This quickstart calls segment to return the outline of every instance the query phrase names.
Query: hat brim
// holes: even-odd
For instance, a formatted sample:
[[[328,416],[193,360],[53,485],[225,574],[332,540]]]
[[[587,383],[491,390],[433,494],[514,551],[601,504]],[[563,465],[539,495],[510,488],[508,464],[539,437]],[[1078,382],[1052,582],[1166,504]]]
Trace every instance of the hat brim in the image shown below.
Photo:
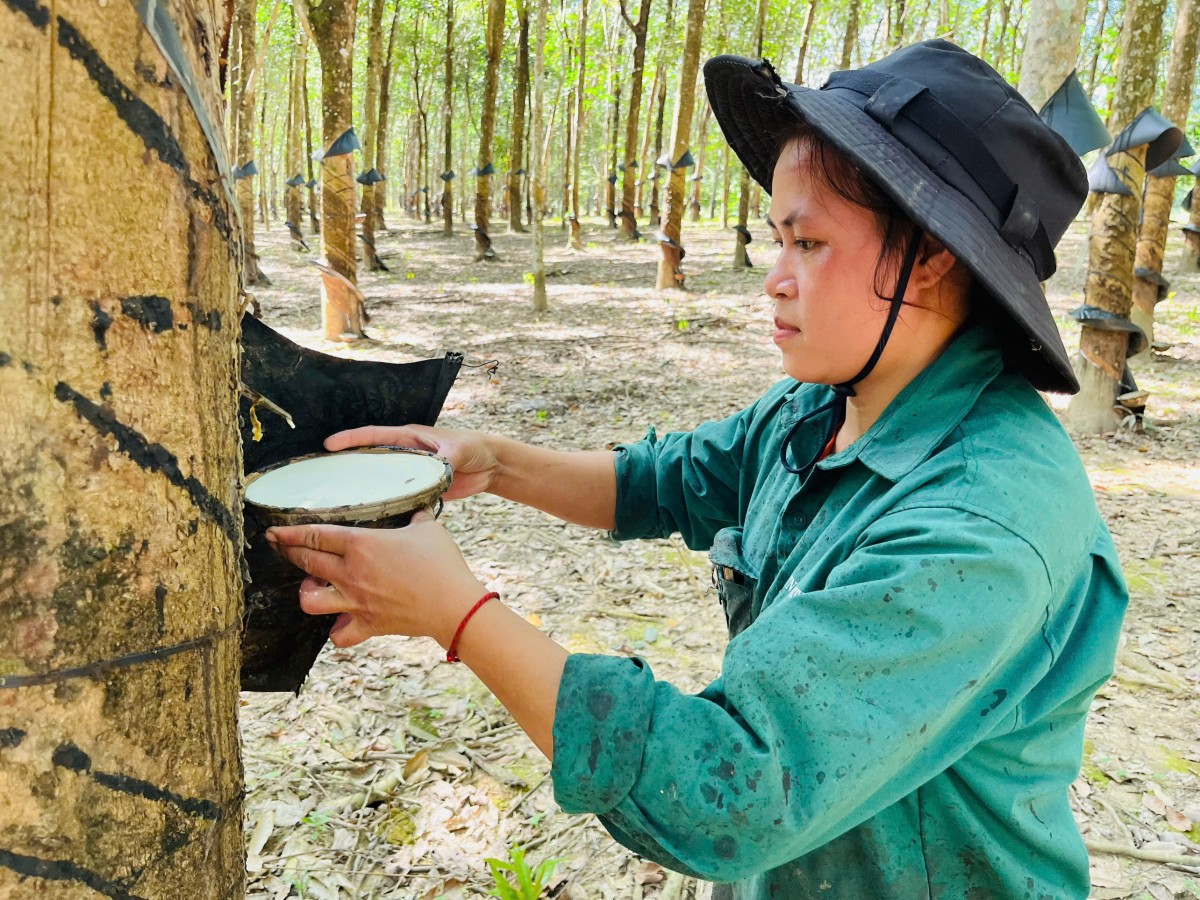
[[[1061,393],[1077,393],[1079,384],[1031,261],[1006,243],[995,226],[974,203],[935,175],[917,156],[865,112],[833,92],[771,82],[753,60],[725,56],[709,60],[704,69],[705,83],[713,112],[729,144],[758,183],[770,194],[773,170],[782,134],[802,119],[851,160],[912,219],[940,241],[962,262],[1029,339],[1029,347],[1017,348],[1025,376],[1039,389]]]

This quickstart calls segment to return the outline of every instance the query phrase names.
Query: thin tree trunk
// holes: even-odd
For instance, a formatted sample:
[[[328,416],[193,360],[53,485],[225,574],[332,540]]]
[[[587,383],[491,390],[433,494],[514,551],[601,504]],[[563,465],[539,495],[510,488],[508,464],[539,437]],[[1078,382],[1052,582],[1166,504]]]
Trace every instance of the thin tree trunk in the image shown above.
[[[1153,340],[1155,304],[1167,293],[1160,286],[1163,258],[1175,188],[1175,177],[1147,176],[1141,227],[1136,248],[1131,313],[1131,321],[1141,327],[1149,339]],[[1200,11],[1197,0],[1176,0],[1176,22],[1161,111],[1166,118],[1182,128],[1186,126],[1195,77],[1200,29]]]
[[[852,53],[858,39],[860,0],[850,0],[846,27],[844,32],[840,68],[845,71],[852,66]]]
[[[605,150],[608,155],[607,164],[607,176],[605,184],[605,212],[611,228],[617,228],[616,209],[616,193],[618,142],[617,137],[620,121],[621,75],[619,62],[622,54],[624,33],[620,21],[615,21],[613,26],[617,33],[614,52],[610,54],[609,67],[609,94],[614,98],[606,132]]]
[[[703,110],[698,131],[699,137],[697,144],[698,149],[695,155],[696,161],[695,169],[691,177],[692,183],[692,194],[690,204],[693,222],[700,221],[702,191],[705,159],[709,125],[711,114],[711,108],[706,99],[702,102]]]
[[[816,17],[816,11],[818,0],[808,0],[797,62],[795,72],[794,83],[804,85],[804,68],[808,50],[810,45],[811,37]]]
[[[1125,172],[1131,195],[1104,194],[1093,216],[1089,238],[1089,259],[1085,289],[1085,303],[1127,318],[1130,312],[1136,225],[1139,219],[1146,148],[1145,144],[1133,150],[1111,154],[1108,161],[1114,172]],[[1120,67],[1113,104],[1112,131],[1119,134],[1153,99],[1162,22],[1167,0],[1129,0],[1122,29]],[[1082,389],[1071,401],[1067,418],[1073,428],[1084,433],[1101,433],[1113,430],[1120,420],[1114,415],[1114,397],[1126,360],[1129,336],[1122,332],[1104,331],[1083,325],[1077,373]]]
[[[0,280],[0,367],[0,522],[4,522],[0,593],[0,897],[241,897],[244,888],[243,781],[237,728],[242,538],[236,385],[240,238],[234,201],[222,181],[229,176],[218,47],[200,44],[225,33],[223,6],[180,0],[159,11],[173,20],[183,53],[173,61],[158,51],[132,3],[32,0],[0,6],[0,111],[11,153],[0,168],[0,215],[8,227]],[[193,83],[199,106],[193,107],[183,87]],[[212,50],[212,69],[192,65]]]
[[[487,26],[487,59],[481,116],[479,162],[477,171],[481,173],[492,164],[493,140],[495,122],[496,100],[499,82],[499,69],[503,45],[505,9],[505,0],[489,0]],[[478,174],[476,180],[475,205],[475,223],[476,261],[495,258],[491,249],[490,226],[490,174]]]
[[[304,126],[302,106],[305,102],[303,76],[305,46],[304,35],[294,26],[291,64],[289,72],[289,97],[287,131],[286,170],[289,182],[299,178],[299,183],[288,185],[286,195],[286,207],[287,221],[297,236],[302,236],[303,200],[303,153],[301,139]]]
[[[378,135],[377,129],[381,80],[383,36],[382,31],[382,19],[384,0],[364,0],[369,3],[368,18],[367,55],[362,115],[363,170],[371,168],[375,159]],[[384,269],[378,257],[375,244],[374,185],[364,185],[362,192],[360,210],[363,215],[362,233],[365,261],[371,271]]]
[[[257,23],[255,0],[237,0],[234,9],[234,37],[236,49],[233,61],[231,91],[231,107],[234,119],[232,134],[233,165],[238,167],[246,166],[253,162],[254,151],[253,140],[255,107],[253,86],[249,82],[255,56]],[[258,257],[255,251],[254,234],[255,204],[253,175],[246,175],[236,179],[236,189],[243,226],[242,234],[245,282],[251,286],[259,281]]]
[[[453,82],[453,56],[454,4],[453,0],[446,0],[446,18],[444,86],[443,117],[444,127],[443,174],[448,176],[453,169],[453,107],[454,103]],[[453,235],[454,214],[452,180],[448,177],[443,179],[442,209],[443,213],[443,235],[448,237]]]
[[[723,142],[724,146],[723,157],[723,182],[721,207],[722,211],[722,228],[727,230],[729,218],[729,197],[731,181],[732,168],[730,159],[731,151],[727,142]]]
[[[528,0],[519,0],[517,13],[519,30],[516,81],[514,92],[510,137],[510,163],[508,171],[509,225],[511,231],[521,233],[525,231],[522,221],[522,161],[524,157],[525,124],[525,103],[529,78],[529,17]]]
[[[738,212],[732,267],[736,270],[752,267],[746,249],[749,242],[748,220],[751,183],[748,171],[744,166],[739,165],[740,176]],[[768,0],[759,0],[756,16],[753,40],[756,54],[761,56],[763,38],[765,27]],[[850,15],[853,22],[857,21],[857,0],[853,0]],[[849,52],[844,45],[843,55]]]
[[[393,66],[401,12],[399,6],[393,14],[387,47],[383,61],[380,83],[378,122],[376,137],[375,168],[385,176],[388,171],[387,158]],[[387,182],[383,181],[370,186],[368,190],[372,198],[375,230],[387,232],[387,227],[384,218]]]
[[[581,231],[579,196],[581,146],[583,135],[583,113],[585,97],[586,55],[586,45],[588,14],[588,0],[581,0],[579,16],[577,50],[577,84],[574,95],[575,105],[571,123],[571,145],[568,164],[570,168],[570,209],[568,243],[570,249],[580,251],[584,249]]]
[[[356,288],[357,262],[355,224],[356,204],[353,153],[325,157],[321,159],[322,253],[335,275],[322,277],[323,322],[326,340],[339,340],[344,332],[363,337],[363,313],[361,297]],[[319,5],[312,5],[312,0],[304,0],[322,66],[322,133],[326,151],[352,124],[352,69],[357,0],[320,0]]]
[[[891,17],[891,29],[889,39],[890,49],[897,49],[903,45],[905,35],[906,13],[907,9],[906,0],[896,0],[894,10],[889,2],[889,13]]]
[[[646,46],[646,39],[651,0],[642,0],[636,24],[631,21],[622,2],[621,12],[626,24],[633,33],[635,42],[630,87],[629,106],[626,121],[624,164],[622,175],[622,197],[619,218],[619,237],[628,240],[634,240],[638,235],[636,224],[637,206],[636,199],[638,176],[643,171],[639,167],[639,157],[635,155],[641,109],[641,98]]]
[[[1033,5],[1029,22],[1018,90],[1035,109],[1040,109],[1059,87],[1075,67],[1081,31],[1085,20],[1087,4],[1086,0],[1060,0],[1056,2],[1037,3]]]
[[[654,160],[658,160],[661,156],[665,115],[666,93],[665,76],[659,85],[659,95],[657,101],[657,112],[655,124]],[[661,213],[659,202],[662,177],[655,161],[654,165],[650,209],[650,223],[656,227],[661,225]]]
[[[676,113],[672,133],[670,160],[673,165],[688,150],[705,10],[705,0],[689,0],[687,21]],[[656,283],[658,289],[683,288],[685,279],[682,269],[683,248],[681,241],[681,228],[684,200],[684,188],[685,168],[672,168],[669,172],[666,195],[666,213],[663,226],[663,237],[660,241],[661,257],[659,261]]]
[[[1103,46],[1103,36],[1110,5],[1110,0],[1102,0],[1101,4],[1095,41],[1095,48],[1090,65],[1087,86],[1087,92],[1090,97],[1094,92],[1097,69],[1100,53]]]
[[[530,161],[533,207],[532,223],[533,231],[533,308],[535,312],[543,312],[548,308],[544,259],[545,173],[545,155],[531,146]],[[543,133],[544,65],[547,12],[547,0],[537,0],[533,44],[534,66],[532,93],[532,110],[531,135],[535,139]]]
[[[644,135],[639,156],[639,177],[636,183],[635,208],[635,218],[644,214],[644,194],[654,170],[654,158],[649,157],[651,143],[655,135],[655,117],[663,68],[661,62],[657,67],[648,97]]]
[[[306,152],[305,159],[309,200],[309,215],[312,234],[319,235],[321,224],[319,205],[319,195],[313,156],[314,152],[311,123],[307,74],[307,39],[303,43],[305,50],[301,65],[301,86],[302,108]]]

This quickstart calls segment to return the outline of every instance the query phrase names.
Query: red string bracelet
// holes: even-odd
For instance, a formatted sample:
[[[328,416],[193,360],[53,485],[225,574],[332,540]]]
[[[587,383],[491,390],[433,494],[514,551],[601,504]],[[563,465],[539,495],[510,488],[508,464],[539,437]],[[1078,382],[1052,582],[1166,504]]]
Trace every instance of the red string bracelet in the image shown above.
[[[451,641],[446,654],[446,662],[453,663],[460,661],[457,651],[458,642],[465,627],[474,614],[485,604],[492,599],[499,599],[500,593],[492,591],[480,598],[466,614],[461,621]]]

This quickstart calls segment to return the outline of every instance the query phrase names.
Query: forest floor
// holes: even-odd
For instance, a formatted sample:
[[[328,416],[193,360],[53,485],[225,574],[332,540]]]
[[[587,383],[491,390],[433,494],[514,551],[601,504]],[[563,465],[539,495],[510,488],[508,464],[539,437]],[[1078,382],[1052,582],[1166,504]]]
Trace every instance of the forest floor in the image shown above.
[[[264,320],[301,344],[347,358],[409,361],[456,349],[468,357],[439,422],[560,448],[599,448],[641,438],[648,428],[682,430],[741,409],[782,375],[762,289],[765,268],[731,271],[732,235],[711,224],[685,224],[687,292],[654,291],[657,245],[618,243],[602,219],[585,222],[586,252],[569,253],[558,225],[546,228],[550,311],[537,317],[531,312],[531,235],[497,234],[495,263],[474,263],[470,229],[458,223],[456,237],[394,217],[378,244],[391,272],[359,274],[372,317],[368,340],[335,344],[322,339],[317,271],[291,249],[281,225],[256,236],[262,264],[274,286],[256,289]],[[519,844],[533,861],[558,859],[555,896],[576,898],[708,897],[708,886],[672,875],[617,846],[592,817],[565,815],[553,802],[546,761],[466,667],[441,664],[438,646],[427,641],[380,637],[348,651],[326,646],[300,694],[243,694],[249,889],[252,898],[450,898],[483,896],[494,882],[484,858],[504,858]],[[1092,851],[1093,898],[1188,898],[1200,892],[1200,604],[1200,276],[1177,274],[1179,232],[1173,228],[1166,269],[1177,295],[1160,305],[1157,338],[1174,346],[1134,365],[1140,387],[1151,390],[1145,430],[1077,441],[1122,559],[1132,597],[1114,678],[1101,689],[1089,718],[1083,772],[1071,792],[1085,839],[1122,853]],[[689,551],[678,539],[624,544],[487,495],[449,504],[443,515],[477,574],[502,593],[507,603],[573,651],[638,655],[683,690],[699,690],[719,672],[726,632],[704,554]],[[1060,268],[1047,290],[1070,348],[1079,333],[1066,311],[1082,303],[1087,228],[1078,222],[1060,246]],[[771,251],[761,227],[750,257],[765,262]],[[494,375],[478,363],[500,362]]]

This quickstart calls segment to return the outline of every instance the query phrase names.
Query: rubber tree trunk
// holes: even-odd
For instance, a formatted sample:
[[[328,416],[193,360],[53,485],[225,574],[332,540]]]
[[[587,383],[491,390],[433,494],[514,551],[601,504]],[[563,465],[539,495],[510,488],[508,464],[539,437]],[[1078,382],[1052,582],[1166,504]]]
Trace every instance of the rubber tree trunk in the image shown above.
[[[705,0],[689,0],[683,55],[676,112],[672,132],[670,159],[672,163],[680,159],[688,149],[705,10]],[[666,191],[666,212],[663,223],[663,238],[660,242],[661,255],[658,265],[656,287],[662,289],[684,287],[685,277],[682,268],[683,249],[681,241],[681,227],[684,204],[685,168],[674,168],[670,171]]]
[[[574,110],[571,120],[571,140],[568,164],[570,173],[570,206],[568,244],[570,249],[580,251],[584,249],[582,238],[580,216],[579,189],[581,176],[580,165],[585,95],[586,56],[586,46],[588,15],[588,0],[580,0],[577,47],[577,83],[574,94]]]
[[[222,187],[227,151],[218,49],[199,40],[225,33],[224,5],[176,0],[158,7],[179,34],[180,59],[167,60],[129,3],[27,0],[0,5],[0,112],[11,147],[0,172],[0,215],[8,227],[0,284],[0,535],[0,897],[150,897],[229,898],[243,895],[242,771],[238,735],[241,528],[237,407],[238,269],[241,245],[234,199]],[[199,106],[193,108],[183,85],[194,85]]]
[[[1109,164],[1116,173],[1124,172],[1131,196],[1104,194],[1093,215],[1089,240],[1089,257],[1084,302],[1127,318],[1130,312],[1136,235],[1135,230],[1139,219],[1146,147],[1142,146],[1109,156]],[[1167,0],[1130,0],[1122,29],[1120,59],[1110,130],[1117,135],[1153,100],[1160,34]],[[1129,336],[1121,332],[1103,331],[1084,325],[1076,371],[1082,388],[1068,407],[1068,423],[1080,433],[1101,433],[1112,431],[1120,422],[1114,411],[1115,390],[1125,364]]]
[[[651,0],[642,0],[636,24],[629,17],[622,2],[621,12],[626,24],[632,31],[635,42],[630,87],[629,106],[626,121],[624,164],[622,175],[622,194],[618,237],[627,240],[634,240],[638,235],[636,224],[636,194],[639,171],[639,162],[636,154],[646,47],[646,39]]]
[[[749,217],[751,183],[748,171],[745,167],[739,165],[740,176],[737,231],[735,238],[732,268],[738,270],[751,267],[746,248],[748,243],[747,232]],[[756,15],[753,40],[756,53],[761,57],[767,10],[767,0],[759,0]],[[851,9],[851,16],[856,18],[856,6]]]
[[[443,121],[444,146],[443,155],[443,174],[448,175],[453,169],[453,109],[454,103],[453,82],[454,68],[453,59],[454,5],[453,0],[447,0],[446,5],[445,61],[444,76]],[[453,235],[454,211],[453,200],[452,179],[443,178],[442,208],[443,216],[443,235],[448,237]]]
[[[303,80],[305,45],[303,33],[297,27],[292,47],[292,57],[289,72],[289,96],[286,141],[286,161],[285,170],[289,180],[298,175],[303,182],[303,149],[301,141],[304,127],[303,105],[305,101]],[[303,233],[303,184],[288,185],[286,193],[286,219],[295,228],[297,233]]]
[[[545,156],[534,146],[530,155],[530,180],[533,202],[532,214],[533,242],[533,308],[535,312],[543,312],[548,308],[544,256],[545,239],[544,232],[545,198]],[[533,45],[534,66],[532,92],[531,133],[535,138],[543,133],[544,79],[544,65],[547,12],[547,0],[535,0],[536,6]]]
[[[387,159],[387,149],[390,115],[391,86],[396,43],[398,35],[401,8],[397,8],[393,14],[386,51],[383,59],[380,83],[379,108],[376,133],[374,166],[382,174],[386,175],[388,170]],[[387,181],[382,181],[371,186],[367,189],[371,196],[375,230],[386,231],[387,227],[384,219]]]
[[[1086,15],[1087,0],[1046,0],[1032,4],[1018,89],[1035,110],[1040,109],[1075,68],[1081,34]]]
[[[363,169],[369,169],[375,161],[378,136],[377,129],[382,68],[383,37],[382,32],[382,14],[385,0],[367,0],[370,5],[368,16],[367,54],[362,119]],[[362,189],[360,210],[363,215],[362,227],[363,255],[369,269],[376,272],[384,268],[379,260],[375,243],[374,184]]]
[[[505,12],[505,0],[489,0],[487,23],[487,63],[481,112],[480,145],[478,160],[478,171],[482,171],[492,163],[493,142],[500,62],[502,54]],[[478,174],[476,180],[475,205],[475,225],[476,261],[493,258],[490,233],[490,175]]]
[[[511,121],[510,144],[510,163],[507,176],[507,186],[509,213],[509,226],[511,231],[521,233],[525,231],[522,219],[523,198],[522,193],[522,175],[520,171],[525,154],[525,99],[528,91],[529,71],[529,12],[527,0],[520,0],[517,11],[519,32],[516,74]]]
[[[346,332],[358,338],[363,336],[363,310],[357,288],[357,259],[355,225],[356,201],[353,152],[321,159],[322,251],[329,266],[339,277],[322,277],[322,307],[325,338],[338,341]],[[321,0],[319,5],[309,4],[307,12],[322,65],[322,122],[323,142],[326,149],[352,125],[352,70],[357,0]]]
[[[234,45],[233,62],[231,70],[231,111],[234,118],[232,132],[232,165],[236,167],[248,164],[254,158],[254,141],[255,91],[251,83],[256,55],[256,0],[235,0],[232,38]],[[259,281],[258,257],[255,250],[254,233],[255,206],[254,195],[254,176],[245,176],[236,180],[236,192],[241,214],[245,282],[252,285]]]
[[[794,83],[804,85],[804,69],[816,15],[816,11],[818,0],[808,0],[804,23],[802,30],[802,36],[794,78]]]
[[[847,22],[843,38],[842,51],[840,65],[840,69],[845,70],[851,68],[853,51],[858,39],[860,0],[850,0],[848,9]]]
[[[313,157],[314,150],[308,94],[307,61],[307,41],[305,41],[305,53],[301,67],[302,76],[301,80],[302,102],[305,142],[305,158],[309,203],[308,207],[311,230],[314,235],[319,235],[321,222],[319,209],[320,197]]]
[[[1147,175],[1145,188],[1142,221],[1136,248],[1131,313],[1130,318],[1153,340],[1155,304],[1168,293],[1162,280],[1163,258],[1175,188],[1175,176],[1161,177]],[[1176,0],[1176,22],[1161,111],[1165,118],[1185,129],[1194,86],[1200,28],[1200,4],[1195,0]]]
[[[701,216],[703,183],[711,108],[706,99],[702,103],[703,111],[698,131],[697,151],[694,155],[696,159],[695,169],[691,177],[691,194],[690,205],[692,222],[698,222]]]

